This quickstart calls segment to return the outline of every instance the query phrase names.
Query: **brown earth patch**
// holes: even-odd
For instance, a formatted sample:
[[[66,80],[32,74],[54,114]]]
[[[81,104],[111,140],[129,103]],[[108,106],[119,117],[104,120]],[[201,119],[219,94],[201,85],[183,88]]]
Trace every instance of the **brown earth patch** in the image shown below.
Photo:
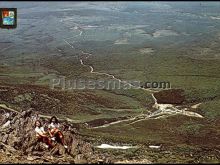
[[[180,89],[169,89],[171,90],[166,90],[160,91],[154,94],[155,98],[156,98],[158,103],[161,104],[181,104],[185,101],[184,90]]]
[[[88,126],[90,127],[94,127],[101,126],[105,124],[107,124],[121,120],[127,119],[127,117],[119,117],[117,118],[107,118],[97,119],[87,122]]]

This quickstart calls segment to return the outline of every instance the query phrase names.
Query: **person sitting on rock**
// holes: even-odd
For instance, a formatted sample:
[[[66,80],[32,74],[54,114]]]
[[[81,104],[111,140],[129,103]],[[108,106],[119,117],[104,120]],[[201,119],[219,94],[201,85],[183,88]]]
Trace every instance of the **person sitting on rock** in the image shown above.
[[[37,140],[38,142],[42,142],[45,143],[47,148],[53,148],[53,146],[50,139],[45,131],[43,126],[42,125],[41,121],[40,120],[36,120],[35,123],[35,129]]]
[[[52,140],[56,140],[56,141],[61,143],[65,148],[68,148],[66,144],[65,146],[64,140],[64,137],[62,132],[60,130],[60,125],[57,118],[54,116],[52,117],[51,117],[48,128],[49,132],[50,135]]]

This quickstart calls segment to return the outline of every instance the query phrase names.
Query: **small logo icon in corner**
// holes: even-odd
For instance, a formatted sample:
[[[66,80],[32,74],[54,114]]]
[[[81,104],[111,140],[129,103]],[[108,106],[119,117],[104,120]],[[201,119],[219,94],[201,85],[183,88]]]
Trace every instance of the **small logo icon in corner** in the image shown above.
[[[16,28],[17,26],[17,8],[0,8],[0,28],[4,28],[9,29]]]

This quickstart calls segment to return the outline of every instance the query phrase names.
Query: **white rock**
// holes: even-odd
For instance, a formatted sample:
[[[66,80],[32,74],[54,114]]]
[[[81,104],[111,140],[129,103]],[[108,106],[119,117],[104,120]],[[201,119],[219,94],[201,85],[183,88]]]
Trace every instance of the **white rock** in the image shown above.
[[[153,145],[149,145],[149,148],[156,149],[157,149],[161,148],[161,144],[160,146]]]

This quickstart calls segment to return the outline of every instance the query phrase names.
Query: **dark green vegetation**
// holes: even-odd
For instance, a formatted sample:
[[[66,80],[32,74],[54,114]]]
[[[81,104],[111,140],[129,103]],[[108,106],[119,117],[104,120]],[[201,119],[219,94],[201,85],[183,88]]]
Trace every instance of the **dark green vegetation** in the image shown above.
[[[62,118],[69,118],[78,123],[106,119],[114,120],[120,117],[124,118],[134,116],[154,110],[152,106],[154,102],[149,92],[135,89],[125,90],[78,90],[70,91],[50,90],[49,83],[51,79],[66,75],[66,79],[98,79],[111,80],[109,76],[92,74],[89,67],[82,66],[79,61],[82,57],[84,64],[93,66],[95,72],[109,73],[123,80],[138,80],[142,82],[151,81],[165,81],[171,83],[171,87],[184,90],[185,99],[182,105],[204,116],[202,119],[178,115],[167,118],[146,120],[129,125],[129,121],[103,128],[90,130],[82,127],[81,132],[91,138],[95,138],[99,143],[127,143],[143,145],[142,149],[137,151],[108,151],[115,156],[121,153],[121,157],[130,158],[139,155],[157,163],[178,162],[188,163],[195,162],[219,162],[219,144],[220,130],[219,126],[220,114],[220,56],[219,52],[220,34],[220,2],[193,2],[189,3],[179,2],[152,2],[106,3],[72,2],[11,3],[1,2],[0,6],[17,7],[19,20],[17,30],[0,30],[0,81],[1,85],[0,96],[0,104],[5,104],[10,107],[19,110],[31,107],[45,115],[55,114]],[[154,151],[148,148],[149,144],[162,144],[162,149]],[[92,54],[87,60],[81,50]],[[189,107],[198,103],[202,104],[195,109]],[[67,44],[64,40],[68,41],[74,48]]]

